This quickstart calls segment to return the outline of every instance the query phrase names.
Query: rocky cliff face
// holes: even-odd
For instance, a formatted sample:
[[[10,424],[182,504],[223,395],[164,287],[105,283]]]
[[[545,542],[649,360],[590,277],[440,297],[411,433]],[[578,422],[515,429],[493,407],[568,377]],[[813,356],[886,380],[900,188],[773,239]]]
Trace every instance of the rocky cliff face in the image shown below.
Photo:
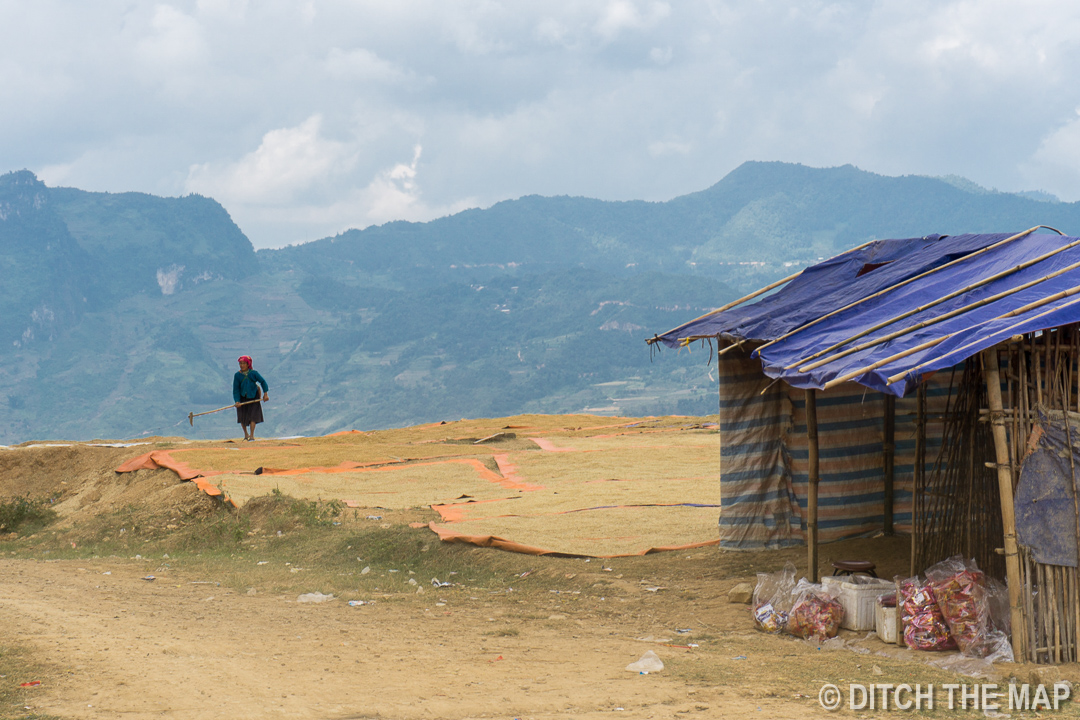
[[[252,245],[221,205],[211,199],[196,195],[177,198],[163,198],[140,193],[94,193],[68,188],[58,188],[49,190],[49,199],[80,247],[93,256],[99,271],[96,281],[104,299],[113,301],[136,294],[171,295],[207,282],[224,279],[238,280],[256,273],[257,263]]]
[[[92,279],[85,271],[93,262],[73,238],[50,200],[49,189],[28,170],[0,175],[0,346],[17,348],[52,338],[84,312],[93,299]]]

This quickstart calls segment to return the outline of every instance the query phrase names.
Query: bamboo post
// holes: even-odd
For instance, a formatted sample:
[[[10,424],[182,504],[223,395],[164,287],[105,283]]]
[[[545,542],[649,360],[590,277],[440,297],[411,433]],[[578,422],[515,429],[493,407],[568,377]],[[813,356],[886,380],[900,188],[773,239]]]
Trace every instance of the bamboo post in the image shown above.
[[[884,432],[883,455],[884,477],[884,517],[883,530],[886,535],[892,535],[894,531],[893,527],[894,515],[894,479],[895,435],[895,396],[891,394],[885,394],[884,401]]]
[[[1021,601],[1021,586],[1016,537],[1015,514],[1010,456],[1004,421],[998,362],[998,350],[996,346],[983,351],[984,372],[989,408],[991,413],[1003,527],[1006,564],[1014,655],[1019,658],[1026,656],[1026,642],[1023,630],[1025,626]]]
[[[1076,545],[1078,562],[1080,562],[1080,499],[1078,495],[1075,459],[1076,449],[1073,442],[1069,413],[1073,363],[1076,355],[1076,344],[1077,326],[1073,325],[1070,331],[1068,359],[1065,368],[1065,388],[1062,403],[1062,412],[1068,444],[1071,480],[1070,489],[1073,495],[1074,517],[1074,540]],[[1080,601],[1074,596],[1077,589],[1075,585],[1077,568],[1065,568],[1072,602],[1066,605],[1066,611],[1071,628],[1070,659],[1076,661],[1080,652]]]
[[[818,583],[818,516],[819,460],[818,432],[816,406],[816,390],[808,388],[805,392],[805,405],[808,445],[808,492],[807,517],[808,577],[812,583]]]
[[[910,569],[909,576],[915,576],[918,568],[917,560],[921,552],[922,544],[924,540],[924,526],[925,522],[922,511],[923,498],[925,487],[925,460],[926,394],[926,383],[920,383],[916,392],[916,430],[915,463],[913,475],[913,526]]]
[[[1034,561],[1036,580],[1036,638],[1033,643],[1035,647],[1035,662],[1040,663],[1040,653],[1048,651],[1048,634],[1049,621],[1047,601],[1047,582],[1045,576],[1045,565]]]
[[[1080,498],[1077,497],[1077,481],[1075,461],[1075,454],[1076,450],[1073,443],[1067,400],[1065,400],[1065,407],[1062,411],[1068,443],[1071,480],[1071,490],[1073,495],[1074,517],[1075,521],[1074,528],[1074,537],[1076,544],[1078,561],[1080,561]]]
[[[1012,419],[1012,428],[1011,439],[1013,468],[1019,468],[1022,458],[1020,454],[1019,430],[1020,426],[1019,419],[1020,410],[1022,406],[1019,393],[1027,391],[1021,384],[1022,373],[1019,360],[1024,352],[1022,346],[1010,346],[1012,351],[1009,357],[1009,370],[1012,377],[1009,381],[1010,393],[1010,404]]]

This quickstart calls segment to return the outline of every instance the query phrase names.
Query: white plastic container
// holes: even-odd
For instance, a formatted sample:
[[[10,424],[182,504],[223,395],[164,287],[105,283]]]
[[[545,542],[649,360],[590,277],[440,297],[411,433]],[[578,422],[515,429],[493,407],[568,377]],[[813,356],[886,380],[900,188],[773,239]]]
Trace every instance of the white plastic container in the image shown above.
[[[895,644],[898,642],[897,633],[897,607],[886,607],[875,601],[875,631],[883,642]]]
[[[892,582],[873,578],[859,577],[857,581],[847,581],[840,583],[840,591],[838,599],[844,609],[844,617],[840,627],[856,631],[876,630],[876,620],[877,597],[893,590],[894,586]]]

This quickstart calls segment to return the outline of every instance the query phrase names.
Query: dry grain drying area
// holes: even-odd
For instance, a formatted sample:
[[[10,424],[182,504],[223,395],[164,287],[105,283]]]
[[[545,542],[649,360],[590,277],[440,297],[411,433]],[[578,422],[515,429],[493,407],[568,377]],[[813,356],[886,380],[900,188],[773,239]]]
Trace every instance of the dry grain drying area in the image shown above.
[[[579,416],[522,416],[323,437],[234,442],[155,438],[119,448],[106,443],[31,443],[0,449],[0,502],[25,511],[19,528],[0,537],[0,717],[113,718],[541,718],[824,717],[817,694],[823,684],[982,682],[928,663],[926,656],[847,631],[833,647],[755,631],[748,605],[728,602],[728,590],[790,560],[804,569],[806,551],[726,552],[715,546],[719,493],[717,433],[709,418],[618,418]],[[876,537],[821,546],[822,572],[834,558],[872,557],[887,578],[907,569],[909,550],[906,537]],[[643,675],[625,669],[650,649],[663,660],[664,670]],[[1031,667],[997,665],[992,678],[1029,680]],[[1040,669],[1041,679],[1079,679],[1075,665]],[[921,715],[971,718],[984,713],[939,708]],[[1077,716],[1070,704],[1045,716]]]

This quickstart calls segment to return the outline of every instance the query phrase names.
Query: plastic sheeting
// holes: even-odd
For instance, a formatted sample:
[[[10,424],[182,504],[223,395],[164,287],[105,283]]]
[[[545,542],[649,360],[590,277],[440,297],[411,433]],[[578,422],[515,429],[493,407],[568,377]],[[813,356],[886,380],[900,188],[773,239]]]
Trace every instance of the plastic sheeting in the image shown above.
[[[1064,418],[1061,412],[1040,412],[1040,424],[1032,435],[1036,446],[1023,463],[1015,496],[1016,528],[1019,542],[1030,549],[1036,562],[1044,564],[1078,567],[1076,484],[1074,468],[1080,468],[1080,455],[1076,450],[1080,445],[1080,415],[1070,412],[1068,421],[1072,437],[1072,452],[1068,445]]]
[[[768,342],[796,330],[791,336],[756,352],[766,376],[783,379],[793,387],[821,389],[827,382],[932,341],[938,343],[854,376],[852,381],[902,398],[924,375],[954,365],[1017,334],[1023,334],[1080,321],[1080,294],[1060,299],[1006,318],[1023,306],[1064,292],[1080,293],[1080,267],[977,308],[967,306],[1080,263],[1080,239],[1036,232],[975,255],[1016,233],[993,234],[941,236],[879,241],[810,267],[776,293],[754,303],[703,317],[659,336],[658,340],[674,348],[693,338],[720,337],[728,341]],[[809,356],[881,323],[885,326],[833,352],[837,352],[963,309],[952,317],[802,372]],[[1076,246],[929,308],[920,308],[984,279],[1012,269],[1075,242]],[[901,287],[895,286],[936,268],[943,268]],[[904,373],[904,377],[889,385],[887,378]],[[814,324],[810,323],[835,311],[840,312]],[[868,299],[884,289],[882,296]]]
[[[738,350],[720,357],[721,511],[718,523],[722,548],[744,550],[787,547],[804,544],[809,476],[804,392],[770,381],[760,372],[760,363]],[[884,521],[883,442],[883,396],[847,382],[818,395],[818,429],[821,447],[818,498],[819,543],[830,542],[879,532]],[[915,397],[896,401],[893,528],[902,533],[911,532],[912,483],[915,467]],[[927,381],[927,412],[942,414],[948,405],[952,374],[944,372]],[[933,422],[927,426],[927,472],[931,469],[941,442],[942,424]]]

